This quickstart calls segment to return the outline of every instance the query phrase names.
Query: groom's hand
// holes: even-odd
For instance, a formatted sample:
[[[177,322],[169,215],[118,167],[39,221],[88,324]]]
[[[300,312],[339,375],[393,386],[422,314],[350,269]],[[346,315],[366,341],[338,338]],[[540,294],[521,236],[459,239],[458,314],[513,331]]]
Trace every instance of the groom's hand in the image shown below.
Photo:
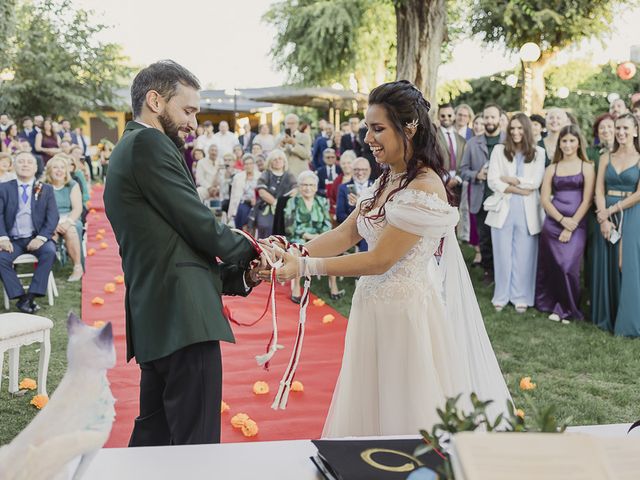
[[[245,271],[244,276],[246,285],[250,288],[253,288],[260,284],[262,280],[260,277],[259,272],[264,268],[262,264],[257,264],[256,266],[249,269]]]

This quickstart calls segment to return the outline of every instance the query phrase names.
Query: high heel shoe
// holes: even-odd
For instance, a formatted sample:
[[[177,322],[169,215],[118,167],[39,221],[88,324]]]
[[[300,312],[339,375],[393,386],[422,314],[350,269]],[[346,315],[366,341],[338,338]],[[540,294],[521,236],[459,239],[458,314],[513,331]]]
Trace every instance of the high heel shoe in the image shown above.
[[[336,293],[331,293],[330,296],[331,300],[338,300],[342,298],[345,294],[345,290],[341,290]]]

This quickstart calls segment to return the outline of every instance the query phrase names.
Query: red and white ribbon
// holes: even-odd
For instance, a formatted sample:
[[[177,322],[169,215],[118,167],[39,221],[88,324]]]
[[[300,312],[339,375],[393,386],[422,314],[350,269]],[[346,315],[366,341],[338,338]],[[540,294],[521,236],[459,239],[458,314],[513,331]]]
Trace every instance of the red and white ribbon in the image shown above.
[[[234,228],[233,231],[244,236],[252,245],[259,255],[271,268],[271,283],[268,303],[261,317],[251,323],[240,323],[229,316],[231,321],[241,326],[253,326],[263,318],[271,305],[272,323],[272,334],[266,348],[266,353],[255,357],[259,365],[268,370],[270,361],[278,350],[284,348],[278,343],[278,333],[276,299],[275,293],[276,277],[276,269],[284,265],[281,260],[274,261],[268,252],[263,249],[258,241],[246,232]],[[307,308],[310,300],[310,293],[311,277],[304,276],[304,286],[300,304],[298,328],[293,350],[287,367],[280,382],[277,394],[272,405],[272,409],[286,409],[289,393],[299,362],[304,338]],[[307,249],[302,245],[291,243],[283,236],[272,236],[266,240],[274,248],[304,256],[309,256]],[[253,266],[258,264],[259,260],[254,260]]]

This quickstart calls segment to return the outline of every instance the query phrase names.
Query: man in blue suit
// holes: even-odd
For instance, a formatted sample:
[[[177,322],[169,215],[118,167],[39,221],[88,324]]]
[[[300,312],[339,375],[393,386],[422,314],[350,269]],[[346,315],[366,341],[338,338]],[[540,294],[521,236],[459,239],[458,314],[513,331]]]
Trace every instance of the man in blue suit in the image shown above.
[[[0,224],[0,276],[10,299],[18,299],[16,306],[21,312],[34,314],[40,307],[35,303],[34,298],[44,296],[47,290],[48,278],[55,259],[55,244],[51,239],[60,220],[52,186],[35,180],[37,165],[35,157],[30,152],[19,152],[14,160],[17,179],[0,184],[0,213],[2,217]],[[30,287],[26,293],[13,267],[13,261],[23,253],[30,253],[39,260]]]
[[[365,157],[358,157],[353,164],[353,174],[352,179],[348,182],[339,186],[336,205],[336,219],[339,224],[345,221],[355,208],[359,196],[361,195],[362,191],[373,184],[373,180],[370,179],[371,169],[369,162]],[[365,240],[361,240],[358,244],[359,251],[367,251],[368,247]]]
[[[333,124],[325,122],[324,130],[316,138],[312,150],[312,167],[316,172],[325,165],[323,157],[324,150],[328,148],[334,148],[333,142],[334,130]]]

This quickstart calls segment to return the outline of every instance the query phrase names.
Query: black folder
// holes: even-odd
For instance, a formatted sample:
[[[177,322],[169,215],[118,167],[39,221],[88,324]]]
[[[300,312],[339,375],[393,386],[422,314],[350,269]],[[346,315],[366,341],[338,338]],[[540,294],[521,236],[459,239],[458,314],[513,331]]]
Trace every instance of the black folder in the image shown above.
[[[415,448],[422,444],[422,439],[409,439],[387,440],[312,440],[313,444],[317,447],[318,453],[312,460],[326,480],[405,480],[418,468],[422,467],[434,471],[444,463],[441,457],[434,452],[430,452],[419,457],[413,455]],[[423,478],[430,478],[426,474]]]

